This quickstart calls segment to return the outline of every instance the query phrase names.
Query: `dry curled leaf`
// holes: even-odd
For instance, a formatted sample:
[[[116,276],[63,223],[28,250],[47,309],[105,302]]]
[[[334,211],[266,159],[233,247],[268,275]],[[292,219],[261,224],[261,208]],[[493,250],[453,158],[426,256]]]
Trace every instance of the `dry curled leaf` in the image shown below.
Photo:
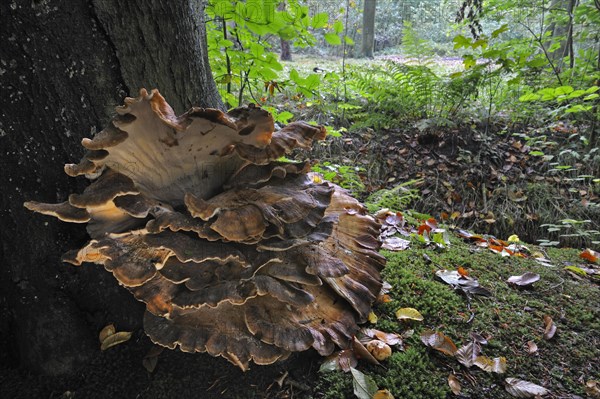
[[[389,345],[394,346],[398,345],[401,346],[403,342],[402,338],[399,334],[393,333],[389,333],[385,332],[375,329],[363,329],[359,332],[361,337],[360,340],[362,342],[367,342],[371,339],[377,339]]]
[[[557,330],[557,328],[552,319],[549,315],[544,315],[544,323],[545,327],[544,336],[543,334],[544,339],[549,340],[553,338]]]
[[[474,365],[475,365],[487,372],[492,372],[502,374],[506,372],[507,364],[505,357],[490,358],[486,356],[479,356],[474,360]]]
[[[392,251],[400,251],[408,249],[410,244],[410,241],[397,237],[389,237],[384,240],[382,245],[381,248],[384,249]]]
[[[469,368],[475,364],[475,361],[481,352],[481,348],[479,344],[475,342],[472,342],[463,346],[456,351],[455,356],[458,361],[465,366]]]
[[[448,379],[448,384],[451,390],[454,395],[460,395],[461,393],[461,387],[460,383],[454,374],[449,374]]]
[[[401,308],[396,311],[396,317],[400,320],[410,319],[411,320],[421,321],[423,320],[423,316],[421,315],[419,311],[413,308]]]
[[[531,398],[537,396],[543,396],[549,393],[549,390],[543,387],[527,381],[522,380],[515,378],[505,378],[505,388],[508,393],[515,397],[520,398]]]
[[[116,330],[114,324],[109,324],[102,329],[99,334],[99,340],[101,344],[105,339],[111,335],[115,334]]]
[[[101,342],[101,350],[105,350],[109,348],[127,341],[131,338],[132,334],[132,332],[117,332],[109,336]]]
[[[531,272],[527,272],[519,276],[513,276],[509,277],[507,281],[508,283],[523,287],[527,287],[540,280],[540,275]]]
[[[537,352],[538,348],[537,344],[533,341],[531,340],[527,342],[527,352],[530,354]]]
[[[425,345],[430,347],[447,355],[454,356],[457,351],[457,348],[450,338],[449,338],[442,333],[431,330],[426,330],[421,333],[421,340]]]

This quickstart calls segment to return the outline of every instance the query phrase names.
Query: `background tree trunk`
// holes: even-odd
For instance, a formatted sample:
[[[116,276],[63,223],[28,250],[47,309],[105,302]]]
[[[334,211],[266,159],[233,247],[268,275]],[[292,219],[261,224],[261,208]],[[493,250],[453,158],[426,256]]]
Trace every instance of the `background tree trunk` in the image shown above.
[[[285,61],[292,61],[292,56],[290,42],[281,38],[280,41],[281,52],[280,53],[280,60]]]
[[[87,184],[86,179],[71,179],[62,172],[63,163],[78,161],[83,152],[78,141],[103,128],[125,95],[136,95],[140,87],[158,88],[180,114],[192,105],[222,107],[208,64],[202,0],[176,1],[141,0],[119,1],[115,0],[33,1],[16,0],[0,3],[0,109],[1,196],[0,213],[0,260],[0,362],[14,364],[19,363],[37,372],[56,375],[72,373],[98,351],[97,332],[105,325],[113,321],[121,330],[140,328],[143,307],[107,273],[96,266],[86,265],[78,269],[60,262],[61,254],[84,243],[88,239],[84,228],[61,222],[51,217],[35,215],[24,209],[22,202],[33,199],[48,202],[60,202]]]
[[[373,54],[375,33],[375,20],[376,4],[376,0],[365,0],[364,4],[363,15],[363,21],[362,54],[364,57],[373,58]]]

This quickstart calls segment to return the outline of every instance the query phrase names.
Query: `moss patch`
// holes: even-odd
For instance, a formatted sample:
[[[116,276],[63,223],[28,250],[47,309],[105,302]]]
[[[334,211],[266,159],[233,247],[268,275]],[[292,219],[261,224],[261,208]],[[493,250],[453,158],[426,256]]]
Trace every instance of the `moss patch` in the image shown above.
[[[374,312],[380,317],[375,327],[384,331],[400,333],[414,328],[414,335],[406,340],[404,352],[396,352],[380,368],[359,364],[359,368],[373,378],[381,389],[389,389],[396,398],[443,398],[451,394],[447,382],[448,374],[456,372],[465,394],[475,398],[507,398],[511,396],[504,390],[503,381],[506,377],[520,378],[547,387],[557,396],[576,395],[584,396],[584,381],[600,378],[600,309],[599,305],[600,291],[598,285],[586,279],[577,279],[563,269],[567,263],[584,263],[578,258],[579,250],[563,249],[549,249],[547,255],[553,266],[546,266],[534,260],[515,257],[503,257],[485,248],[477,248],[454,238],[450,247],[444,250],[428,248],[413,242],[410,249],[402,252],[385,252],[388,264],[384,272],[385,279],[392,285],[391,302],[377,305]],[[459,346],[469,342],[469,333],[474,332],[490,337],[488,345],[483,346],[483,354],[491,357],[506,356],[508,365],[507,373],[500,375],[488,373],[475,367],[468,370],[453,358],[428,349],[420,341],[420,332],[426,329],[440,330]],[[481,285],[493,293],[493,297],[474,297],[469,304],[466,297],[435,277],[435,271],[442,269],[456,269],[459,265],[468,270],[471,277],[477,278]],[[352,380],[350,375],[336,372],[321,374],[315,391],[324,398],[352,397]],[[529,289],[513,287],[506,283],[508,276],[521,274],[527,271],[538,273],[542,278]],[[422,323],[402,323],[396,320],[395,311],[401,307],[414,307],[422,313],[425,319]],[[559,329],[552,340],[544,340],[544,315],[550,315]],[[528,354],[526,343],[531,340],[537,344],[538,352]]]

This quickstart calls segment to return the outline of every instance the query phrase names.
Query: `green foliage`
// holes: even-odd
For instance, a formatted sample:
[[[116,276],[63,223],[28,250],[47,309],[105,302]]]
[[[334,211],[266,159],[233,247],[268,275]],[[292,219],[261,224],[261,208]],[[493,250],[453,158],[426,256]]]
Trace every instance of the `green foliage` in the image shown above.
[[[420,180],[411,180],[398,185],[390,189],[382,189],[370,194],[365,201],[365,203],[369,212],[374,213],[381,209],[387,208],[393,211],[400,211],[409,208],[411,203],[415,200],[419,198],[419,191],[416,186],[420,183]]]
[[[355,195],[361,195],[365,190],[365,186],[359,174],[360,172],[364,172],[364,168],[335,164],[327,161],[317,164],[312,167],[313,172],[320,173],[324,179],[335,183],[348,190]]]
[[[207,32],[208,54],[214,76],[223,99],[230,106],[236,106],[249,99],[257,103],[266,102],[266,97],[274,95],[274,88],[280,89],[289,86],[306,96],[313,96],[320,83],[320,76],[313,74],[302,78],[294,69],[287,79],[281,79],[282,66],[277,59],[277,55],[273,52],[274,38],[290,41],[296,47],[312,46],[317,42],[313,32],[325,28],[328,24],[328,14],[318,13],[311,16],[307,6],[296,0],[288,0],[283,8],[279,7],[277,2],[268,2],[256,0],[241,2],[226,0],[210,0],[206,11],[208,15]],[[334,29],[337,35],[338,26],[336,21]],[[261,95],[264,89],[267,95]]]

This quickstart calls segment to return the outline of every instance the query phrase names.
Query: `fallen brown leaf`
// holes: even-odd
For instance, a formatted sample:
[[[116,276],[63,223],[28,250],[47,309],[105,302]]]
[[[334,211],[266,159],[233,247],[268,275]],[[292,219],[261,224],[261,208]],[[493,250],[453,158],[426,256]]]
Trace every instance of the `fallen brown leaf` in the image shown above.
[[[454,374],[449,374],[448,379],[448,384],[451,390],[454,395],[460,395],[461,391],[461,387],[460,383]]]
[[[421,340],[425,345],[430,347],[447,355],[454,356],[457,351],[457,348],[450,338],[449,338],[442,333],[431,330],[426,330],[421,333]]]
[[[515,378],[505,378],[505,388],[508,393],[515,397],[520,398],[529,398],[537,396],[543,396],[551,392],[543,387],[527,381],[522,380]]]
[[[553,338],[557,330],[557,328],[553,321],[551,317],[547,315],[544,315],[544,322],[545,326],[544,339],[549,340]]]

